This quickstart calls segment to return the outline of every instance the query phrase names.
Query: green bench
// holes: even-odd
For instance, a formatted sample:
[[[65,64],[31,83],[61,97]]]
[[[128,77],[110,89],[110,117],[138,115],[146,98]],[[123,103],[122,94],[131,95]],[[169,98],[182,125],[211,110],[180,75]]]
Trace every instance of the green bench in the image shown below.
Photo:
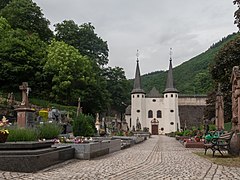
[[[213,158],[214,156],[216,151],[217,151],[223,156],[222,152],[220,151],[228,151],[229,154],[230,152],[230,142],[232,137],[234,133],[235,132],[231,132],[223,134],[218,137],[213,137],[210,142],[206,142],[204,145],[205,152],[205,156],[208,149],[211,149],[213,153]]]

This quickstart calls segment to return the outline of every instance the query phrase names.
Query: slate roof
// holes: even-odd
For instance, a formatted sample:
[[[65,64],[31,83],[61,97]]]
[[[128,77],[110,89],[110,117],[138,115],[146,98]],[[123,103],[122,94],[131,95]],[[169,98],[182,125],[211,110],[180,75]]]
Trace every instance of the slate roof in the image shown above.
[[[174,86],[173,78],[172,67],[172,59],[170,58],[169,70],[168,71],[167,80],[166,87],[163,93],[179,93],[179,92]]]
[[[154,87],[153,87],[151,91],[146,95],[146,97],[153,98],[160,98],[161,96],[161,95],[158,90]]]

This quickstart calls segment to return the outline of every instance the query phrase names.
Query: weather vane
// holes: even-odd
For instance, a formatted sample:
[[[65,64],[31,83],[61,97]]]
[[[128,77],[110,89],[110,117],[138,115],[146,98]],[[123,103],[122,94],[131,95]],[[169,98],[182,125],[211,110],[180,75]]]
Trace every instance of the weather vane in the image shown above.
[[[139,50],[137,48],[137,54],[136,52],[137,59],[137,63],[139,61],[138,57],[139,59]]]

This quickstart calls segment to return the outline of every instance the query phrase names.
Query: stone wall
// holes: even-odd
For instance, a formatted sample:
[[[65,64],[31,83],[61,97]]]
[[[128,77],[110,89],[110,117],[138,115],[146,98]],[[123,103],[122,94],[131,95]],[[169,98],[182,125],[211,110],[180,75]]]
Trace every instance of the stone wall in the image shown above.
[[[180,118],[181,128],[185,128],[185,124],[187,128],[191,128],[192,126],[199,127],[202,123],[203,125],[203,118],[205,105],[192,106],[190,105],[186,105],[182,106],[179,106],[179,114]]]

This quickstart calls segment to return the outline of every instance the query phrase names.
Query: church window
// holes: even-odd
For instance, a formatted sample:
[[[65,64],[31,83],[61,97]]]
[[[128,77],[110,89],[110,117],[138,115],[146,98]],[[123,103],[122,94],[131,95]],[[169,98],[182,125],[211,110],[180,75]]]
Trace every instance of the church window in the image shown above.
[[[134,94],[133,97],[134,99]]]
[[[162,127],[161,130],[162,131],[165,129]]]
[[[142,98],[144,98],[144,95],[142,95]]]
[[[157,112],[157,118],[162,118],[162,113],[159,109]]]
[[[174,125],[174,122],[171,122],[170,125]]]
[[[140,110],[137,110],[137,113],[140,113]]]
[[[170,110],[170,112],[174,112],[174,110]]]
[[[132,125],[131,117],[130,120],[130,129]]]
[[[150,110],[148,112],[148,118],[153,118],[153,112],[154,111]]]
[[[156,102],[156,99],[151,100],[154,102]]]
[[[173,94],[171,94],[171,97],[173,97]]]
[[[139,98],[139,95],[136,96]]]
[[[169,96],[165,95],[166,98]]]
[[[176,99],[178,97],[176,93]]]

